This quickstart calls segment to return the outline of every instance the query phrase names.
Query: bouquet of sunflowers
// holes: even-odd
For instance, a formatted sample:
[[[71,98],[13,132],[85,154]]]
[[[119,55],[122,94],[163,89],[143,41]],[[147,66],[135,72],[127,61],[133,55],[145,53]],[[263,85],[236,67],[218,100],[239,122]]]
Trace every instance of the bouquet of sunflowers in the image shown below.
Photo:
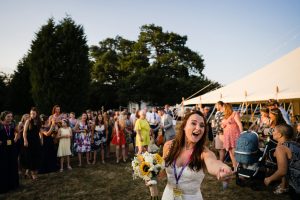
[[[165,168],[165,164],[163,158],[158,154],[153,154],[146,152],[138,155],[133,159],[132,163],[133,173],[133,179],[140,178],[141,178],[145,181],[147,186],[149,186],[151,195],[151,198],[156,199],[158,195],[157,186],[156,188],[157,183],[156,179],[160,171],[164,169]]]

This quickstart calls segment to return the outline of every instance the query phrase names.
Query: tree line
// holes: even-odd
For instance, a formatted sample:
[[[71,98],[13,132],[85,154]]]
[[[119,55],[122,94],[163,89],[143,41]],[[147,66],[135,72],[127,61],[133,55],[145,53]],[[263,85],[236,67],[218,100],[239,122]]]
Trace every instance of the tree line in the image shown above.
[[[204,62],[202,56],[188,48],[186,44],[188,38],[172,32],[163,31],[162,27],[151,24],[141,26],[137,41],[132,41],[119,36],[102,40],[96,45],[88,46],[86,36],[82,25],[77,25],[71,17],[67,16],[56,24],[52,17],[40,29],[36,34],[26,55],[18,62],[16,70],[11,75],[0,73],[0,110],[8,109],[16,113],[25,113],[34,105],[38,107],[42,113],[50,113],[53,105],[58,104],[67,112],[73,111],[80,112],[86,108],[99,109],[103,105],[106,109],[127,106],[129,102],[137,102],[146,101],[153,105],[161,105],[165,103],[174,104],[180,102],[182,97],[186,97],[211,83],[210,87],[202,91],[202,94],[219,86],[219,84],[210,80],[203,74]]]

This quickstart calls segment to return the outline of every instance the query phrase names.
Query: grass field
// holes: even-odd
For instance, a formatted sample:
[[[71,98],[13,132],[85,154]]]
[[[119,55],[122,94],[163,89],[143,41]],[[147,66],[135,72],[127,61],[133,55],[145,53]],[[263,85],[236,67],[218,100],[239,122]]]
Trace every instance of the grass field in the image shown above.
[[[26,200],[34,200],[77,199],[83,199],[94,200],[92,199],[117,200],[129,199],[138,200],[149,199],[149,189],[144,185],[142,180],[132,180],[131,162],[116,164],[114,159],[112,157],[106,164],[86,165],[80,168],[74,167],[73,170],[40,175],[38,180],[34,181],[26,179],[21,179],[19,189],[10,192],[4,195],[0,195],[0,199],[15,200],[19,199]],[[225,190],[222,189],[221,182],[216,181],[215,177],[208,175],[207,174],[201,187],[204,199],[209,200],[221,199],[226,200],[236,199],[241,200],[271,200],[288,199],[288,195],[274,195],[271,190],[273,188],[266,188],[262,191],[254,191],[247,187],[241,187],[236,185],[234,179],[229,183],[229,187]],[[161,196],[167,180],[161,180],[158,185],[160,192]],[[72,158],[73,167],[76,166],[77,162],[76,158]]]

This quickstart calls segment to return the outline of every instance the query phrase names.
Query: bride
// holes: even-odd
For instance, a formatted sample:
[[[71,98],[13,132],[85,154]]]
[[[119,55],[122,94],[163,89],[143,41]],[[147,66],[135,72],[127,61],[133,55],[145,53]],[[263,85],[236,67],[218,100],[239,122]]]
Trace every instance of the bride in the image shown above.
[[[204,177],[204,168],[209,173],[217,177],[218,180],[222,179],[224,180],[233,174],[230,167],[226,165],[216,158],[216,156],[208,148],[204,146],[206,138],[207,128],[206,120],[201,112],[197,111],[188,114],[185,118],[174,140],[168,141],[164,146],[163,151],[163,155],[166,164],[167,184],[163,193],[162,200],[172,200],[176,199],[185,200],[203,200],[200,187]]]

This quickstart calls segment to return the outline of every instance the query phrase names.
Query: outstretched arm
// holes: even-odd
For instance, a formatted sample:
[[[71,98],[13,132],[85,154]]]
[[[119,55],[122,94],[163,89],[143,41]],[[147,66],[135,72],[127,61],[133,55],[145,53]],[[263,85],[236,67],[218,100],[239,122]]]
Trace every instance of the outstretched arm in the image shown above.
[[[206,147],[204,151],[202,154],[202,159],[203,159],[207,170],[209,174],[216,176],[218,180],[222,179],[226,179],[230,177],[233,173],[230,167],[219,160],[218,161],[214,153],[207,148]]]

